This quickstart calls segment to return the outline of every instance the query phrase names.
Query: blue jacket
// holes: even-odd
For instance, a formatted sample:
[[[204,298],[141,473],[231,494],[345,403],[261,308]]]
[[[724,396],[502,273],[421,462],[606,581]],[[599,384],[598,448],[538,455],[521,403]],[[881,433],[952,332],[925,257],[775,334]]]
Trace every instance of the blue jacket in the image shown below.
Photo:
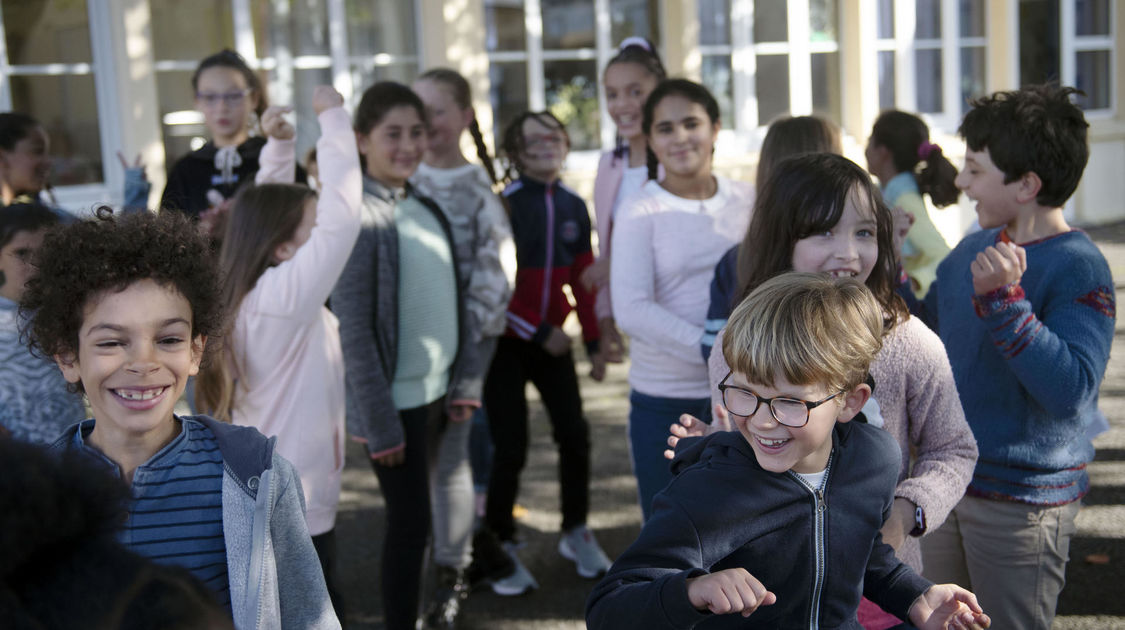
[[[294,629],[335,630],[341,628],[328,595],[318,559],[305,523],[303,495],[299,477],[291,464],[274,452],[275,438],[267,438],[254,428],[223,423],[206,416],[185,416],[180,421],[201,423],[217,438],[223,459],[222,500],[223,525],[234,626],[239,630]],[[88,420],[70,427],[52,446],[53,450],[73,448],[75,434],[95,421]]]
[[[1087,493],[1089,484],[1086,466],[1095,453],[1086,431],[1097,415],[1098,392],[1105,372],[1114,335],[1115,313],[1114,281],[1103,255],[1085,233],[1076,230],[1025,244],[1028,268],[1019,281],[984,296],[974,296],[970,264],[981,251],[1000,240],[999,228],[967,235],[941,264],[923,306],[913,299],[912,310],[936,330],[946,347],[965,414],[979,446],[979,459],[967,493],[976,496],[1041,505],[1070,504]]]
[[[737,267],[740,245],[735,245],[726,252],[716,265],[710,289],[710,302],[704,326],[704,333],[701,339],[701,350],[705,362],[709,359],[717,335],[726,325],[731,313],[736,305],[734,301],[738,286],[738,271]]]
[[[890,512],[900,466],[898,445],[885,431],[854,420],[834,427],[833,446],[822,490],[816,490],[791,471],[779,474],[761,469],[750,445],[739,432],[720,432],[704,438],[682,440],[672,467],[677,476],[654,500],[653,513],[636,541],[617,561],[588,598],[586,616],[590,629],[613,628],[860,628],[855,615],[862,594],[904,619],[911,605],[931,584],[897,559],[891,547],[882,541],[879,531]],[[711,614],[694,609],[687,597],[686,579],[736,567],[743,567],[777,595],[777,603],[757,609],[750,617]]]

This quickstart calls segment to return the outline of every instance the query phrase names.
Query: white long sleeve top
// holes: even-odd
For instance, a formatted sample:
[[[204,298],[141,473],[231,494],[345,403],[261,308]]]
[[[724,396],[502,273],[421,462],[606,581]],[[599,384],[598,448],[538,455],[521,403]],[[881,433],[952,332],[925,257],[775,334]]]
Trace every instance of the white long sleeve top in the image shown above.
[[[671,194],[654,181],[647,181],[639,195],[621,206],[612,237],[611,297],[618,326],[631,337],[630,387],[646,395],[670,398],[704,398],[709,396],[707,369],[699,350],[715,266],[724,252],[744,237],[753,207],[754,191],[752,185],[716,176],[718,192],[706,200],[685,199]]]
[[[321,137],[316,146],[323,188],[317,203],[317,219],[309,239],[291,259],[267,269],[240,305],[231,337],[238,376],[232,422],[256,427],[266,436],[277,436],[277,451],[295,466],[301,479],[307,509],[306,516],[310,535],[321,535],[334,527],[344,461],[345,417],[344,365],[336,316],[323,307],[350,254],[359,233],[362,181],[356,143],[349,117],[343,108],[333,108],[320,114]],[[293,143],[270,140],[263,149],[258,181],[292,181]]]

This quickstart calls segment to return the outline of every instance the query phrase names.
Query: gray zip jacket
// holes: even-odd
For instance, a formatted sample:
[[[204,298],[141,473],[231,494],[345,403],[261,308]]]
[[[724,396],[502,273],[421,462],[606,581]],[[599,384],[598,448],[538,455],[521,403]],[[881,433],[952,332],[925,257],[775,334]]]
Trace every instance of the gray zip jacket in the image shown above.
[[[299,477],[290,463],[274,452],[275,438],[267,438],[254,428],[223,423],[206,416],[184,416],[182,422],[197,422],[207,427],[217,439],[223,459],[222,500],[223,524],[233,620],[237,630],[309,629],[336,630],[341,628],[328,595],[319,561],[305,523],[303,495]],[[51,447],[58,450],[73,448],[74,435],[85,423],[78,423],[69,428]]]

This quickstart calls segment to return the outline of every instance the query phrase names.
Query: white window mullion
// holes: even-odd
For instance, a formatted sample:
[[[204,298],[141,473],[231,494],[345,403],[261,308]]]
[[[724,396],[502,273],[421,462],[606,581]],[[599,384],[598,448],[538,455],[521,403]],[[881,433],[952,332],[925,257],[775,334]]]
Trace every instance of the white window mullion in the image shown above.
[[[955,129],[961,109],[961,59],[959,13],[958,0],[942,0],[941,9],[942,73],[942,109],[943,127]]]
[[[906,2],[896,2],[894,18],[895,52],[895,102],[897,108],[907,111],[917,111],[917,98],[915,78],[916,61],[915,57],[914,38],[916,22],[915,9],[915,2],[911,0]]]
[[[6,45],[2,7],[0,7],[0,111],[12,111],[12,105],[10,81],[11,76]]]
[[[610,58],[617,53],[614,47],[617,43],[611,41],[611,25],[609,0],[594,0],[595,17],[596,73],[603,72]],[[608,112],[604,81],[600,80],[600,73],[596,82],[598,103],[602,105],[598,108],[599,114],[600,141],[603,149],[609,149],[614,147],[615,135],[615,127],[613,121]]]
[[[1060,17],[1059,21],[1060,61],[1060,80],[1063,85],[1074,86],[1076,81],[1076,61],[1075,40],[1076,36],[1075,17],[1075,8],[1073,2],[1059,2]]]
[[[269,52],[274,67],[270,69],[273,74],[269,92],[271,97],[278,103],[287,104],[294,104],[293,89],[295,82],[295,71],[293,61],[292,43],[288,28],[270,28],[271,24],[267,23],[262,28],[270,30],[269,35],[273,50]],[[288,0],[270,0],[271,20],[287,26],[291,18],[290,9],[290,4]],[[250,35],[253,39],[253,31],[251,27]]]
[[[542,14],[539,0],[525,0],[525,23],[527,50],[527,78],[529,94],[528,104],[532,111],[546,110],[544,67],[542,40]]]
[[[255,66],[258,58],[256,45],[254,37],[250,0],[232,0],[232,17],[235,45],[237,52],[245,58],[250,64]]]
[[[754,7],[753,0],[733,0],[731,4],[731,46],[730,53],[732,78],[732,96],[734,107],[732,126],[738,133],[754,129],[758,124],[758,102],[754,78],[756,74],[756,58],[753,39]]]
[[[790,89],[790,111],[793,116],[808,115],[812,113],[811,65],[809,15],[808,0],[788,0],[789,71]]]
[[[118,74],[114,58],[113,41],[113,31],[110,21],[110,12],[93,2],[87,4],[90,33],[91,56],[95,70],[93,74],[100,140],[103,178],[109,197],[115,202],[123,197],[124,172],[117,167],[118,161],[115,152],[120,146],[121,131],[125,122],[120,118],[129,115],[129,110],[119,107],[117,87]]]

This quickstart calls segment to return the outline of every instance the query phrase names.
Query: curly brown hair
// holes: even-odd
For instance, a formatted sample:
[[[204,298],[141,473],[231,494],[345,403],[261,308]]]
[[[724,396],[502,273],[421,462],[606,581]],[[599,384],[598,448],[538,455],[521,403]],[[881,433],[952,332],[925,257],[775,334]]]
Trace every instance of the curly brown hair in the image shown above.
[[[27,284],[20,308],[25,323],[21,332],[31,351],[45,357],[77,352],[85,305],[105,291],[120,291],[137,281],[151,279],[162,285],[175,287],[188,301],[192,310],[192,336],[215,336],[221,331],[223,316],[218,269],[208,243],[191,220],[180,213],[167,212],[157,215],[145,212],[115,217],[108,206],[96,210],[96,219],[58,227],[47,234],[33,261],[36,271]]]

